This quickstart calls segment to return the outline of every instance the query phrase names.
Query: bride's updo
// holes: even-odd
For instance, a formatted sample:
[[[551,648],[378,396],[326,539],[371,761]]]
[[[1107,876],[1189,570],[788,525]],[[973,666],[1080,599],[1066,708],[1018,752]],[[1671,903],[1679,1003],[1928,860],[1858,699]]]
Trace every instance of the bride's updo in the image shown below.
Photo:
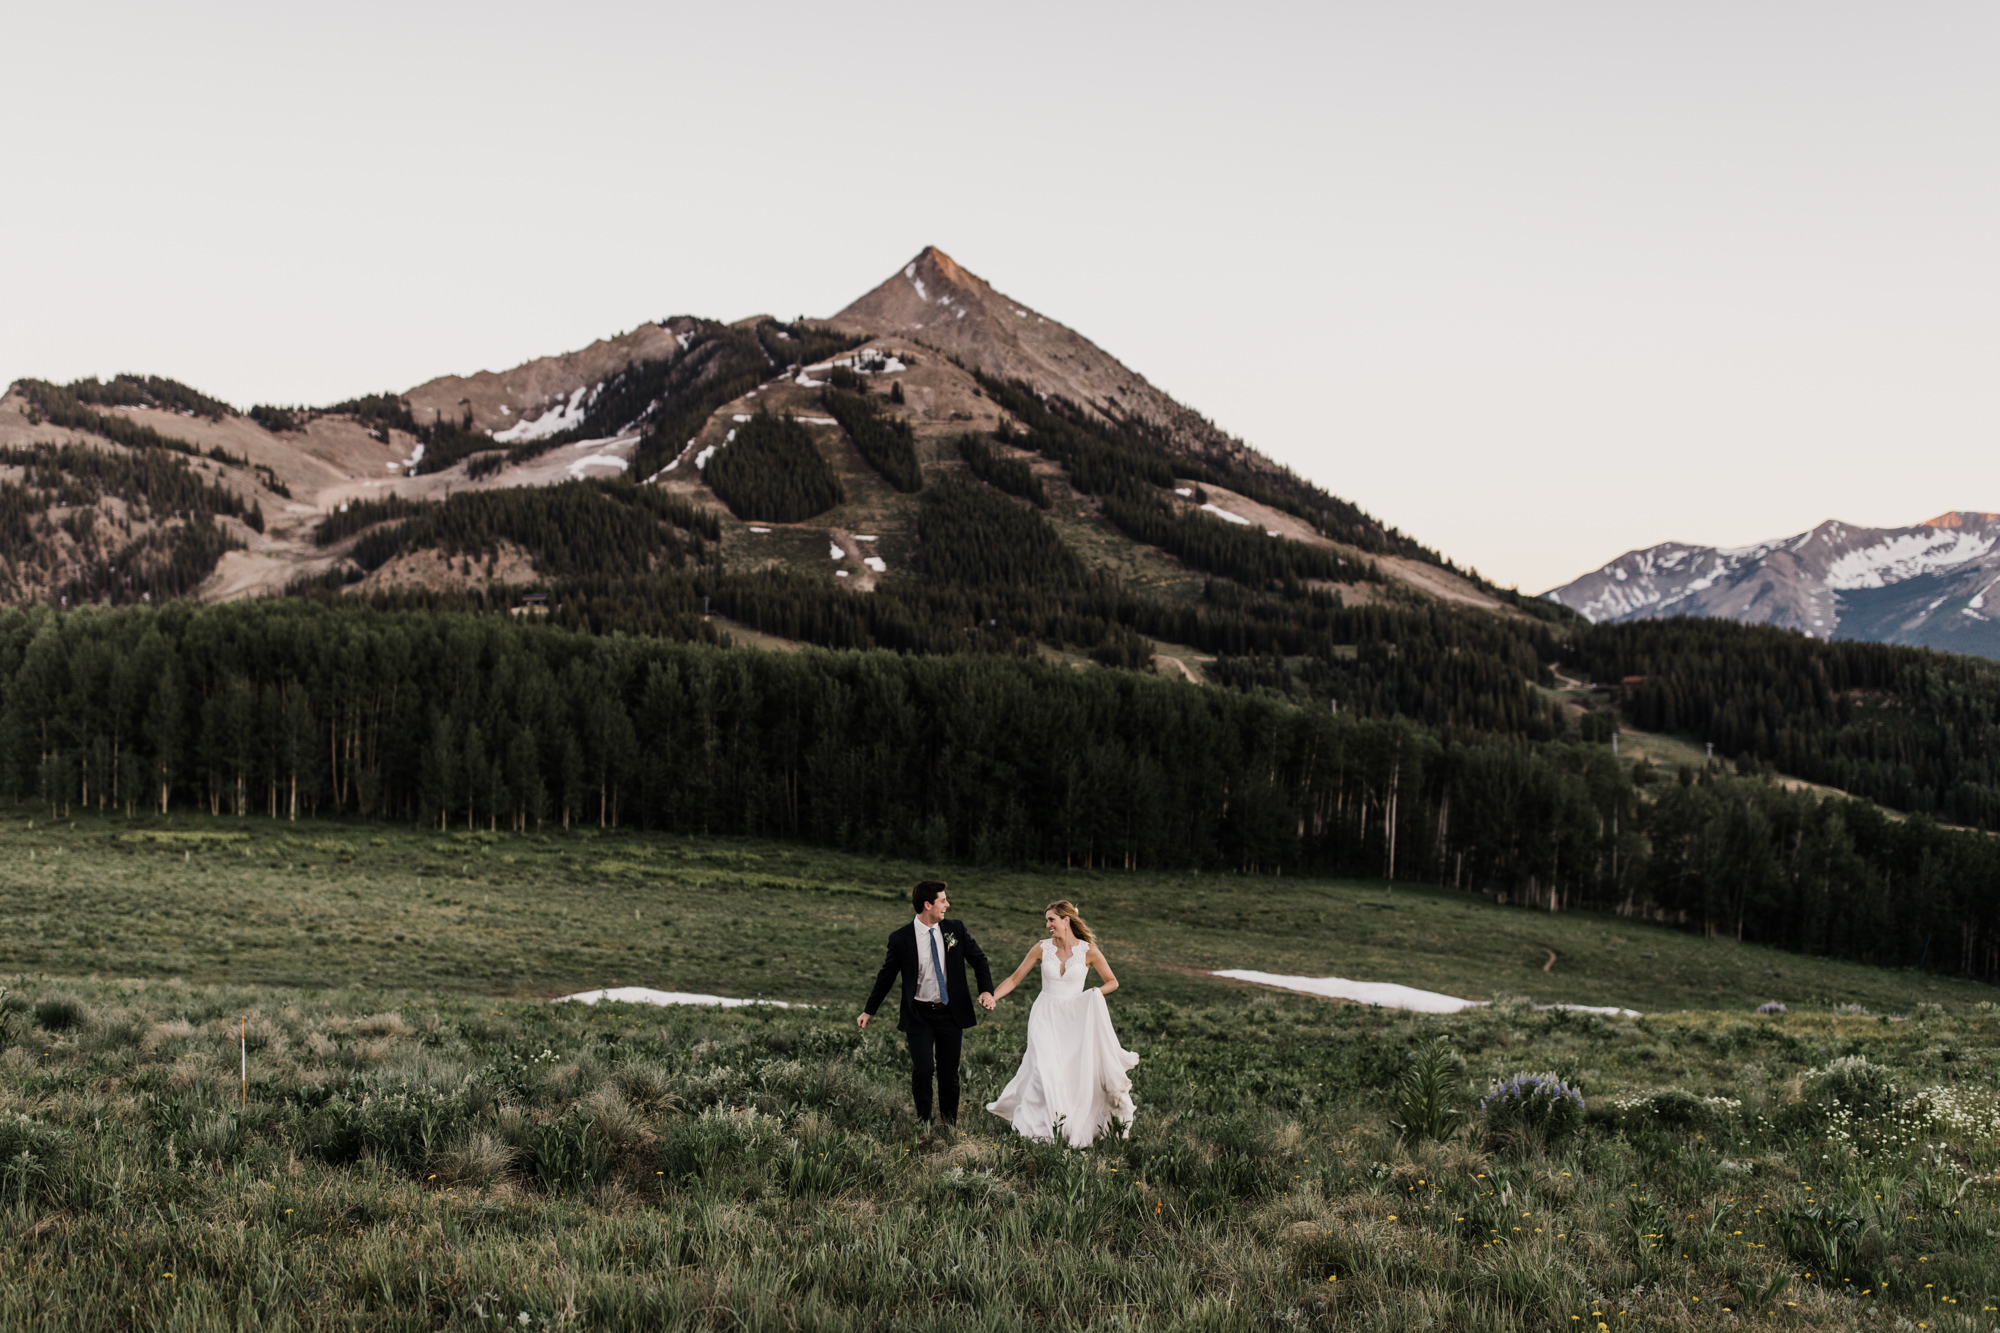
[[[1072,932],[1077,939],[1088,945],[1094,943],[1094,937],[1090,929],[1073,904],[1067,900],[1056,900],[1048,905],[1044,912],[1053,911],[1058,913],[1069,921]]]

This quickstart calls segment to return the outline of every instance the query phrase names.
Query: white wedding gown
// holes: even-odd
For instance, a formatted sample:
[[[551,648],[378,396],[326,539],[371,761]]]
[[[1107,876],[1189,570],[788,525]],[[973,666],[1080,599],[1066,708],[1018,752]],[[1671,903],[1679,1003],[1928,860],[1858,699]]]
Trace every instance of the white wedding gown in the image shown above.
[[[1085,989],[1087,947],[1077,944],[1065,968],[1058,958],[1054,940],[1040,941],[1042,989],[1030,1012],[1025,1052],[1018,1072],[987,1110],[1009,1121],[1017,1132],[1032,1139],[1052,1140],[1059,1120],[1066,1140],[1074,1147],[1088,1146],[1114,1119],[1121,1122],[1126,1137],[1135,1114],[1128,1071],[1136,1065],[1139,1056],[1120,1047],[1103,995],[1097,988]]]

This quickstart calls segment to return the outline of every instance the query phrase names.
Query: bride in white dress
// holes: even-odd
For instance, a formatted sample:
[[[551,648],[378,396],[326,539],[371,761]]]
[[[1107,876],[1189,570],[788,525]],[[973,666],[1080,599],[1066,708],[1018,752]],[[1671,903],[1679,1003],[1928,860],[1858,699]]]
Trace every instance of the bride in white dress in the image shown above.
[[[1119,1046],[1105,999],[1119,984],[1085,922],[1069,901],[1056,901],[1044,913],[1050,936],[1031,948],[1017,970],[993,991],[996,1002],[1013,991],[1039,961],[1043,987],[1030,1012],[1025,1053],[1018,1072],[987,1110],[1009,1121],[1022,1136],[1040,1140],[1053,1139],[1058,1125],[1071,1147],[1086,1147],[1115,1119],[1127,1138],[1135,1114],[1129,1072],[1139,1057]],[[1084,989],[1088,968],[1095,968],[1102,980],[1099,988]]]

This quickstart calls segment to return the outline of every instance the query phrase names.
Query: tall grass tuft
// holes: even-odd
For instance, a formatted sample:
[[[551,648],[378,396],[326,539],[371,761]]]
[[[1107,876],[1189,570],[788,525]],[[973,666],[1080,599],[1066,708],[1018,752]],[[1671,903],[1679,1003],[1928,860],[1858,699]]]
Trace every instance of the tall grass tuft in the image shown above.
[[[54,992],[35,1001],[33,1010],[36,1026],[51,1032],[71,1031],[84,1027],[90,1019],[90,1011],[81,999],[71,994]]]
[[[1463,1109],[1451,1104],[1455,1085],[1463,1064],[1445,1036],[1438,1035],[1418,1046],[1407,1069],[1396,1084],[1395,1125],[1405,1140],[1446,1140],[1459,1129],[1465,1118]]]

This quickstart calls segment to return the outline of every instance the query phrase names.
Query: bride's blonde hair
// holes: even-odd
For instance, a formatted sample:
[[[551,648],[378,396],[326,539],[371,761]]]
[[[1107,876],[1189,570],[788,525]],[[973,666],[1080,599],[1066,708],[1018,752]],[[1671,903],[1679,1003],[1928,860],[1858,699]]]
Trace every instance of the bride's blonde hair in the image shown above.
[[[1067,919],[1075,937],[1086,944],[1094,944],[1094,935],[1073,904],[1067,900],[1056,900],[1048,905],[1044,912],[1054,911]]]

